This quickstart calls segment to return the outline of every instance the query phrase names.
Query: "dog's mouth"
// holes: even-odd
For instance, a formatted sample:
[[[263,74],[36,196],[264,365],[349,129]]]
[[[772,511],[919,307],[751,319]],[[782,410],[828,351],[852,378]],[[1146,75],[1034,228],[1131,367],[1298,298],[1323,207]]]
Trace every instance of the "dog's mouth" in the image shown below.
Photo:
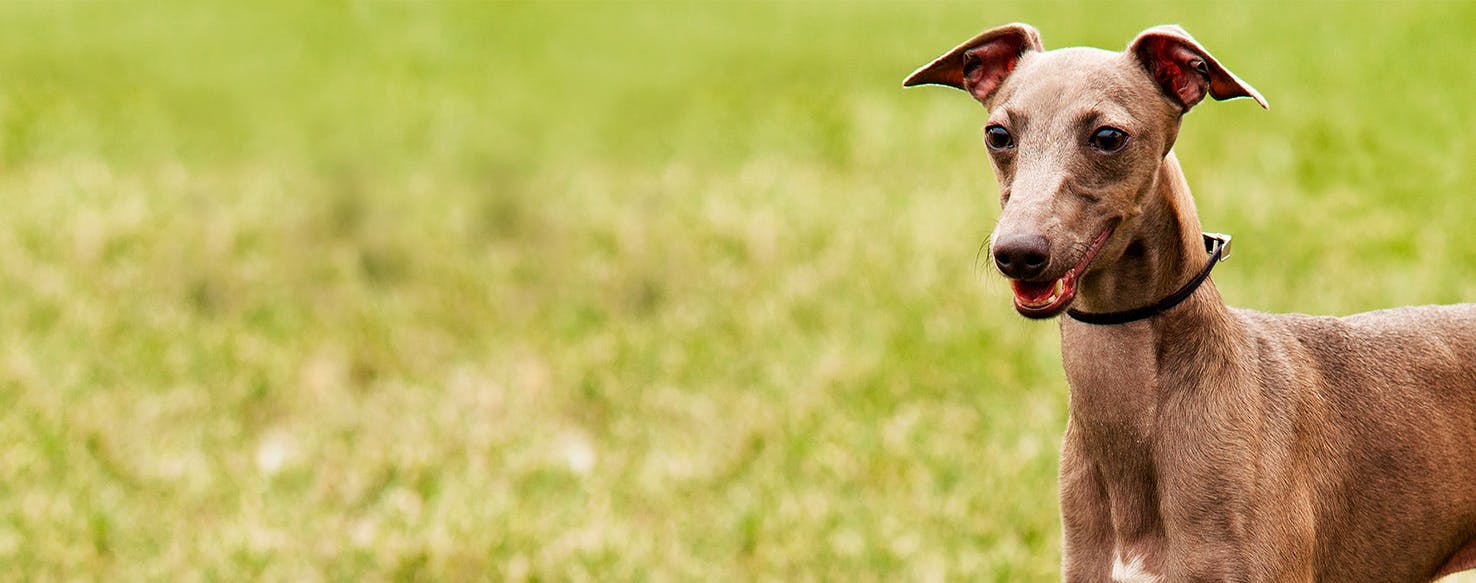
[[[1104,229],[1079,261],[1061,277],[1052,280],[1036,281],[1012,280],[1011,284],[1014,295],[1014,308],[1023,316],[1034,319],[1043,319],[1056,316],[1067,309],[1076,296],[1079,278],[1098,254],[1106,241],[1115,229],[1115,221]]]

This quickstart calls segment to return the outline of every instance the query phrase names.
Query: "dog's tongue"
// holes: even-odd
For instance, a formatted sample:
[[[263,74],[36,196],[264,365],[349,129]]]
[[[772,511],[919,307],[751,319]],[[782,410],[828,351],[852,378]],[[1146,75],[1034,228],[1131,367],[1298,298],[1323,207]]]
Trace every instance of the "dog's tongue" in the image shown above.
[[[1014,293],[1019,303],[1028,306],[1034,306],[1046,303],[1050,298],[1055,290],[1057,282],[1055,280],[1044,282],[1027,282],[1013,279],[1012,284]]]

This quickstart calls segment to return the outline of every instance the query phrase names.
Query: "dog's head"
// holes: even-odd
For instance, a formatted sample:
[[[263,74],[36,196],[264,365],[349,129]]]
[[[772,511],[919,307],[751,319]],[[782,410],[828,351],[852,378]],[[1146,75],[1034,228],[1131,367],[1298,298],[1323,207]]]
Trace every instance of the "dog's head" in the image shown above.
[[[991,238],[991,252],[1000,271],[1012,280],[1015,308],[1026,317],[1047,318],[1063,313],[1075,297],[1078,282],[1096,263],[1107,263],[1124,252],[1131,237],[1123,236],[1157,185],[1159,167],[1176,141],[1181,116],[1207,96],[1220,100],[1249,96],[1265,107],[1265,100],[1177,26],[1159,26],[1140,33],[1122,53],[1090,48],[1068,48],[1044,52],[1036,29],[1021,23],[986,30],[914,72],[903,85],[939,84],[967,91],[989,110],[983,137],[999,182],[1002,212]]]

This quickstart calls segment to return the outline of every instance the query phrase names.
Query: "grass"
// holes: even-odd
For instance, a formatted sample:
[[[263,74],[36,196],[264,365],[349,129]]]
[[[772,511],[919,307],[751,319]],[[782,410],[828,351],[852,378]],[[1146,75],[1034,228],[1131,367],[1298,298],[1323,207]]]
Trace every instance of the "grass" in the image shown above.
[[[913,579],[1054,580],[1060,555],[1054,474],[1066,400],[1055,328],[1013,316],[1005,286],[976,255],[997,209],[978,129],[983,112],[961,93],[898,87],[905,74],[983,27],[1019,19],[1037,25],[1048,44],[1117,47],[1151,24],[1180,22],[1273,103],[1268,113],[1245,101],[1203,105],[1188,116],[1178,147],[1207,227],[1236,235],[1236,256],[1215,277],[1231,303],[1268,310],[1331,313],[1476,298],[1476,204],[1472,204],[1476,80],[1462,68],[1473,4],[1132,4],[1110,9],[1094,4],[418,4],[340,2],[213,5],[3,3],[0,17],[0,401],[0,560],[17,579]]]

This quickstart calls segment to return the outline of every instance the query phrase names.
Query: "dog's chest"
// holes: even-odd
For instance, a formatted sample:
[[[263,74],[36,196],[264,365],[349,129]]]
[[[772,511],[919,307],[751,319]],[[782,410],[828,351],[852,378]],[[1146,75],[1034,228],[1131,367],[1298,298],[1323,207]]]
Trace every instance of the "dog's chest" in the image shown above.
[[[1148,568],[1144,557],[1130,552],[1126,553],[1119,549],[1114,552],[1114,558],[1109,578],[1115,583],[1158,583],[1163,579]]]
[[[1071,418],[1087,432],[1089,439],[1132,440],[1120,445],[1141,444],[1150,434],[1158,397],[1158,370],[1151,326],[1146,321],[1107,327],[1068,322],[1062,322],[1063,365],[1070,387]]]
[[[1151,329],[1146,323],[1109,327],[1063,324],[1063,360],[1070,387],[1071,421],[1075,430],[1068,432],[1066,447],[1082,456],[1082,461],[1089,463],[1100,482],[1092,487],[1106,496],[1097,503],[1107,505],[1115,546],[1110,574],[1111,580],[1121,582],[1159,582],[1154,551],[1163,531],[1158,510],[1159,473],[1155,468],[1156,435],[1154,422],[1158,405],[1158,373]]]

